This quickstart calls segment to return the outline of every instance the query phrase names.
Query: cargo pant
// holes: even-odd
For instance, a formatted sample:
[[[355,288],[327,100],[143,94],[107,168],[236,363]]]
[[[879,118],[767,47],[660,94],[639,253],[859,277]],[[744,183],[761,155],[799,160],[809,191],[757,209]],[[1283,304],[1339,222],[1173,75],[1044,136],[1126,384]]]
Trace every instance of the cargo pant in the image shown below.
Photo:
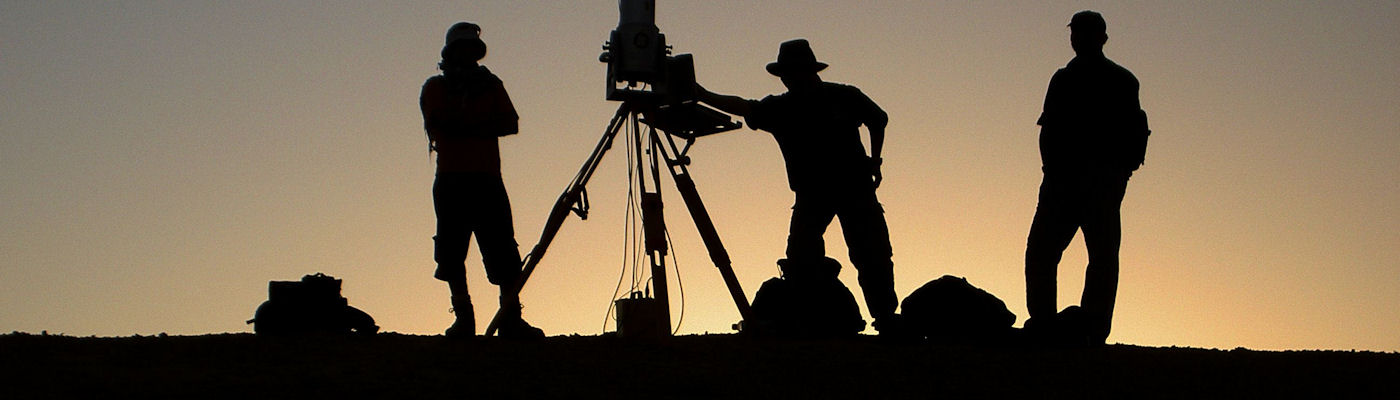
[[[521,273],[521,257],[514,237],[513,224],[509,199],[500,176],[487,173],[438,173],[433,186],[434,209],[437,216],[437,233],[435,237],[434,258],[438,265],[434,277],[444,281],[465,281],[465,261],[471,237],[475,234],[488,279],[494,285],[513,284]]]
[[[887,224],[873,185],[852,190],[806,190],[797,192],[792,217],[786,253],[789,260],[818,259],[826,256],[823,235],[834,218],[839,218],[851,261],[858,273],[858,280],[871,316],[878,320],[894,315],[899,301],[894,290],[892,252]]]

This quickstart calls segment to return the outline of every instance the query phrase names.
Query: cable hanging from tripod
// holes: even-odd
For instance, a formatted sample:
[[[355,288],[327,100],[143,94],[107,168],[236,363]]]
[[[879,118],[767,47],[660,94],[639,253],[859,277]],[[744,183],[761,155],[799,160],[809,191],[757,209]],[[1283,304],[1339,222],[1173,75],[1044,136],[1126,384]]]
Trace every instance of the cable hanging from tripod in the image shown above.
[[[624,218],[623,247],[623,254],[619,276],[613,295],[609,302],[608,310],[605,314],[602,331],[606,333],[608,321],[616,318],[616,302],[621,291],[622,283],[630,268],[632,275],[629,292],[636,292],[644,280],[636,266],[639,265],[643,252],[641,237],[640,208],[637,195],[638,185],[636,171],[633,166],[639,156],[635,151],[636,131],[633,124],[627,124],[628,121],[621,121],[627,131],[625,144],[627,161],[626,165],[628,188]]]
[[[631,292],[644,291],[644,294],[650,294],[648,278],[639,267],[646,256],[645,237],[646,219],[642,208],[640,195],[645,193],[644,181],[645,177],[641,175],[641,170],[636,168],[634,164],[642,162],[640,158],[644,157],[640,139],[641,132],[638,123],[638,114],[633,113],[629,120],[628,129],[629,149],[632,153],[629,157],[629,191],[635,190],[635,195],[629,197],[629,205],[633,211],[633,217],[638,218],[633,225],[633,257],[631,265],[633,277]]]
[[[635,246],[632,240],[636,217],[636,211],[633,205],[634,193],[631,187],[630,180],[630,167],[629,169],[629,186],[626,209],[624,217],[622,259],[620,265],[619,275],[614,292],[608,302],[608,310],[603,321],[602,332],[606,333],[608,322],[615,317],[616,298],[617,299],[622,286],[623,281],[627,274],[628,268],[629,258],[635,258]],[[634,282],[632,286],[635,287],[635,276],[633,277]],[[629,150],[628,155],[630,161],[631,155]]]

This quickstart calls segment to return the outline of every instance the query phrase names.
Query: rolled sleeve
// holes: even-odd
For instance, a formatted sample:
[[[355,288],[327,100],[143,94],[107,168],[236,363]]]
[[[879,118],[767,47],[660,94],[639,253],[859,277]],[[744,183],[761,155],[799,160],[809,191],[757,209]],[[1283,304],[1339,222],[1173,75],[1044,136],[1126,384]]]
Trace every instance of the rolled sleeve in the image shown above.
[[[770,95],[761,100],[746,100],[749,104],[750,111],[748,115],[744,116],[746,124],[753,130],[760,130],[771,131],[773,121],[776,117],[776,97]]]

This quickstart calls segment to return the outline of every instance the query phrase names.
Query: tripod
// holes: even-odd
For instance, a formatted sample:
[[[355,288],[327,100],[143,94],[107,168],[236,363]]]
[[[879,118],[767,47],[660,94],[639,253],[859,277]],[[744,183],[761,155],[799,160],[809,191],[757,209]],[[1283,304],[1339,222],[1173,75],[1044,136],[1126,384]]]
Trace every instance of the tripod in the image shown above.
[[[670,315],[664,259],[667,249],[660,174],[662,163],[669,172],[693,220],[712,261],[719,272],[744,321],[752,321],[750,305],[733,271],[729,256],[700,197],[688,170],[689,158],[686,154],[696,137],[737,129],[740,125],[729,120],[728,116],[694,103],[660,107],[640,101],[624,101],[610,121],[602,137],[574,179],[556,201],[547,219],[539,241],[523,260],[523,269],[513,290],[521,290],[545,254],[569,213],[574,213],[587,220],[589,207],[586,186],[619,133],[625,128],[634,136],[635,151],[638,156],[636,168],[641,194],[642,223],[645,247],[649,259],[655,297],[661,306],[658,316],[664,325],[666,335],[670,335]],[[499,310],[485,331],[486,336],[495,334],[504,310]],[[686,140],[684,148],[677,148],[675,136]],[[644,123],[648,128],[645,132],[640,128]],[[647,182],[649,176],[651,183],[649,192]],[[648,152],[642,152],[644,144]]]

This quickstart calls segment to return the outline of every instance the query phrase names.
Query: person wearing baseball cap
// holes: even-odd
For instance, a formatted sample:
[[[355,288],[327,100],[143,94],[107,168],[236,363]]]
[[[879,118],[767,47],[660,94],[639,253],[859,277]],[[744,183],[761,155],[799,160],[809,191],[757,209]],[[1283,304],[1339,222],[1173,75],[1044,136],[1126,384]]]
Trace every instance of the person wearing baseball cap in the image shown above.
[[[460,21],[448,29],[439,65],[442,74],[431,77],[423,85],[420,102],[430,153],[437,153],[436,175],[433,187],[434,208],[437,218],[434,252],[437,267],[434,277],[448,283],[455,321],[445,332],[449,338],[465,338],[475,336],[475,319],[466,281],[465,262],[470,238],[475,235],[488,280],[499,287],[502,312],[499,327],[500,336],[514,338],[543,338],[543,332],[522,320],[517,280],[521,272],[521,257],[514,236],[510,204],[501,176],[501,158],[498,142],[499,137],[517,134],[518,116],[501,80],[479,62],[487,54],[479,25]]]
[[[781,43],[776,61],[766,65],[766,71],[780,79],[789,91],[757,100],[713,93],[702,87],[697,88],[700,100],[728,113],[744,117],[750,128],[767,131],[775,138],[785,161],[789,185],[795,197],[784,265],[785,276],[789,266],[822,265],[826,258],[823,235],[834,218],[840,219],[851,261],[856,269],[867,307],[881,335],[900,335],[904,330],[896,311],[898,299],[894,290],[892,253],[887,224],[875,191],[882,181],[881,159],[888,116],[873,100],[853,86],[823,81],[818,74],[829,66],[817,60],[809,42],[803,38]],[[870,141],[869,156],[860,138],[860,126],[866,126]]]
[[[1140,108],[1138,80],[1131,72],[1105,57],[1103,48],[1108,38],[1104,17],[1095,11],[1082,11],[1073,15],[1069,24],[1071,45],[1076,57],[1053,75],[1046,93],[1043,111],[1037,123],[1041,128],[1039,140],[1043,174],[1038,203],[1028,235],[1025,261],[1028,319],[1025,324],[1026,332],[1034,339],[1047,344],[1081,346],[1102,346],[1109,336],[1118,283],[1121,234],[1120,210],[1128,180],[1143,162],[1149,132],[1145,112]],[[1063,252],[1079,230],[1083,232],[1089,258],[1081,303],[1057,314],[1057,267]]]

